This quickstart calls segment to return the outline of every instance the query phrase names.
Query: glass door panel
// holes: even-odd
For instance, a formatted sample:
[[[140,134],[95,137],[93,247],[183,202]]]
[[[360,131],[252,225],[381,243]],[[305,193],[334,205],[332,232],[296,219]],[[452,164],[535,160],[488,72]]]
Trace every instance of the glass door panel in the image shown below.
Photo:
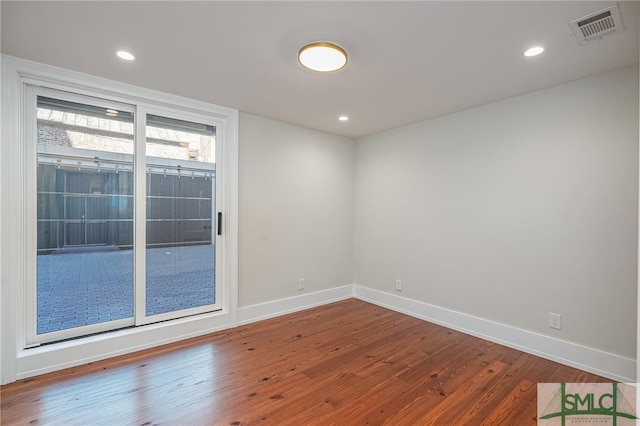
[[[60,93],[60,98],[37,95],[37,177],[37,250],[36,327],[37,341],[47,341],[77,336],[133,324],[134,267],[133,246],[134,176],[133,167],[134,119],[133,112],[101,105],[99,101],[77,96],[72,100]]]
[[[164,314],[161,319],[214,310],[216,305],[214,216],[215,202],[215,126],[207,125],[147,113],[146,132],[146,264],[145,313],[148,317]]]

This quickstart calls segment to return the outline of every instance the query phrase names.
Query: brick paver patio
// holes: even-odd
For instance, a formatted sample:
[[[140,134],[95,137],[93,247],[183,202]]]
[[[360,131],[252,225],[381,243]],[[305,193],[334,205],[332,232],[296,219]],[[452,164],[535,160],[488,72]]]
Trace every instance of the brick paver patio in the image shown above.
[[[131,250],[117,250],[113,251],[55,254],[38,256],[38,334],[131,317],[133,316],[133,254]],[[148,249],[146,257],[147,267],[147,315],[170,312],[214,303],[214,245],[192,246]]]

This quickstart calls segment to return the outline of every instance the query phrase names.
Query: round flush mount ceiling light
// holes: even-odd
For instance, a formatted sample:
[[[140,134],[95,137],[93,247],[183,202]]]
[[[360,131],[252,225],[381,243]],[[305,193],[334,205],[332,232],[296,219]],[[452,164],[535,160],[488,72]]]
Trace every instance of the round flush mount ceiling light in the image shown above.
[[[539,55],[545,51],[544,47],[540,46],[535,46],[528,49],[524,52],[524,56],[529,57],[531,57]]]
[[[121,50],[116,52],[116,55],[120,58],[124,60],[131,61],[135,60],[136,58],[133,54],[127,51]]]
[[[314,71],[327,72],[339,70],[347,64],[347,54],[345,50],[335,44],[328,42],[313,42],[301,48],[298,54],[298,60],[303,66]]]
[[[349,117],[344,115],[340,116],[338,118],[339,121],[345,122],[349,120]]]

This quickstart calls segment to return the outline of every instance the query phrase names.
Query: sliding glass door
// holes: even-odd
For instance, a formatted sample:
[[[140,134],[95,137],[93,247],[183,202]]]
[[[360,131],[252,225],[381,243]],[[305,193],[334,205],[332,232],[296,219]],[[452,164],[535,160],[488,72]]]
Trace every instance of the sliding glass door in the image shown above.
[[[27,293],[28,322],[27,345],[34,345],[181,317],[220,309],[215,266],[216,123],[205,117],[168,109],[159,112],[138,106],[30,86],[27,91],[29,109],[26,130],[34,163],[33,184],[37,215],[34,261],[35,278]]]
[[[146,114],[146,269],[146,316],[161,319],[173,317],[176,311],[191,314],[209,310],[211,306],[215,306],[215,237],[213,233],[215,198],[215,126],[182,120],[162,115]]]
[[[29,120],[36,147],[36,194],[37,212],[36,287],[29,301],[35,309],[35,322],[31,331],[31,343],[63,339],[133,325],[134,273],[133,239],[134,173],[133,155],[134,137],[134,109],[130,106],[75,96],[65,93],[42,90],[31,93],[33,120]]]

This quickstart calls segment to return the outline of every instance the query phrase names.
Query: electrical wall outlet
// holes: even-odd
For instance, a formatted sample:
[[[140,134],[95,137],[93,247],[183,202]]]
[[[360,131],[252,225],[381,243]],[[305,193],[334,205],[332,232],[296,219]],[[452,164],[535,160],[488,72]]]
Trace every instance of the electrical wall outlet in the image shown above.
[[[303,290],[305,287],[305,280],[303,279],[299,279],[298,285],[298,289],[301,290]]]
[[[395,285],[395,290],[398,291],[402,291],[402,285],[401,280],[396,280]]]
[[[560,330],[561,328],[561,320],[562,316],[559,314],[553,313],[549,313],[549,327],[552,328]]]

